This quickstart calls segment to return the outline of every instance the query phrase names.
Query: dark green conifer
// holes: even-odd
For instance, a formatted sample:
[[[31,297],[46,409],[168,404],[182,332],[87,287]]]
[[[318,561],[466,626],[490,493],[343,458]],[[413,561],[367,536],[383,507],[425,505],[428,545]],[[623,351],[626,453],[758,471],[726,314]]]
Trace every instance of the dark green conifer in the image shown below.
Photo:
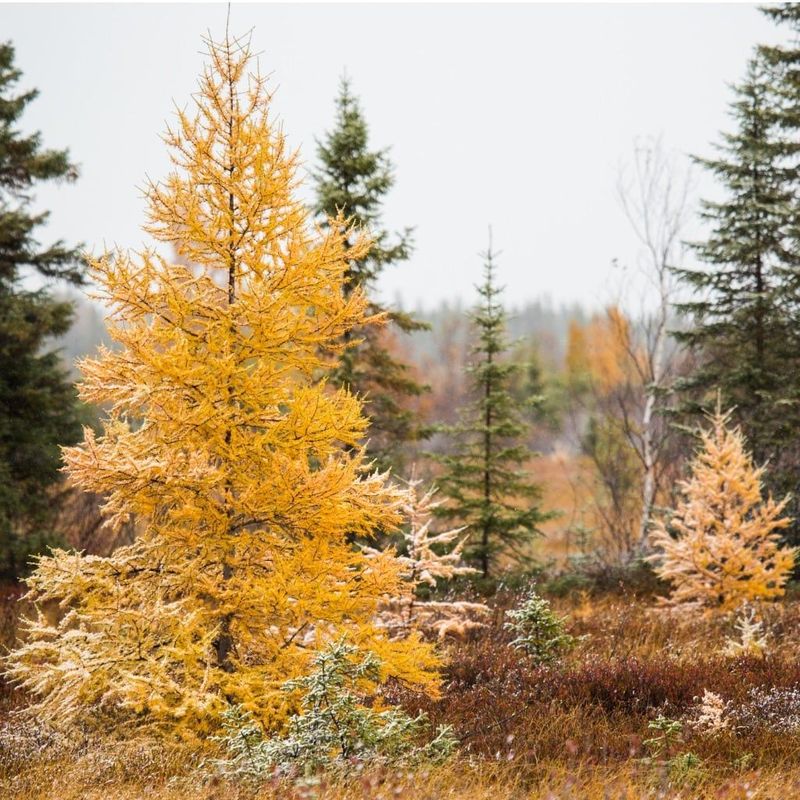
[[[425,390],[416,381],[408,366],[400,361],[392,351],[390,344],[393,329],[406,333],[426,327],[407,313],[387,308],[374,299],[375,283],[385,268],[409,259],[412,244],[410,228],[393,237],[381,225],[381,212],[384,199],[394,183],[393,167],[386,150],[370,150],[368,128],[357,99],[352,93],[347,79],[343,77],[336,103],[336,117],[333,129],[318,144],[319,167],[314,174],[317,195],[316,208],[323,222],[341,212],[347,218],[368,229],[376,240],[367,258],[351,260],[343,290],[350,293],[358,286],[368,294],[371,313],[387,315],[389,327],[370,325],[348,334],[345,350],[331,378],[336,385],[345,387],[366,400],[365,410],[370,419],[368,451],[381,468],[393,467],[402,470],[403,444],[419,437],[420,430],[409,402]]]
[[[705,268],[677,271],[684,283],[693,290],[694,298],[678,307],[690,316],[691,326],[677,335],[698,354],[698,367],[682,385],[691,398],[688,407],[695,410],[713,405],[719,388],[724,407],[735,406],[736,423],[742,425],[757,463],[772,460],[772,476],[777,478],[775,461],[788,438],[797,437],[800,413],[796,403],[799,380],[789,376],[790,365],[798,361],[788,347],[792,323],[786,314],[789,286],[786,273],[800,263],[800,253],[792,247],[792,233],[798,222],[792,191],[793,168],[786,163],[779,133],[780,110],[771,86],[771,70],[760,55],[750,61],[745,79],[734,88],[736,97],[731,107],[737,130],[724,135],[718,158],[696,159],[723,185],[724,197],[717,202],[704,201],[701,214],[710,225],[710,236],[694,247]]]
[[[523,443],[527,428],[519,402],[514,396],[511,388],[520,366],[506,358],[509,345],[506,339],[507,316],[500,298],[502,291],[495,283],[495,258],[490,241],[489,249],[484,255],[484,282],[477,288],[481,299],[472,316],[477,338],[468,370],[471,384],[472,403],[462,411],[460,422],[451,426],[441,426],[438,430],[453,439],[449,454],[434,456],[443,466],[443,474],[436,480],[447,502],[437,510],[440,515],[467,527],[469,534],[465,554],[486,578],[493,575],[501,558],[525,562],[530,556],[529,546],[532,538],[540,534],[540,524],[551,516],[540,511],[541,488],[531,480],[525,466],[534,455]]]
[[[765,7],[761,11],[789,32],[789,39],[781,45],[759,46],[758,55],[769,71],[769,82],[774,108],[773,146],[779,157],[780,171],[779,176],[785,185],[784,217],[785,253],[777,269],[776,301],[782,322],[776,355],[780,360],[776,380],[781,388],[781,401],[775,412],[779,419],[772,421],[773,434],[766,480],[767,486],[776,496],[791,495],[788,511],[794,522],[785,537],[794,543],[800,542],[800,327],[797,323],[800,318],[800,6],[791,2]]]
[[[777,100],[778,122],[784,133],[790,134],[800,128],[800,5],[793,3],[784,3],[764,7],[760,10],[771,19],[788,30],[790,37],[788,42],[778,45],[759,45],[758,54],[771,71],[772,91]],[[783,139],[788,148],[787,155],[797,155],[800,150],[800,142],[788,135]]]
[[[17,127],[26,106],[37,97],[37,90],[17,91],[21,73],[14,65],[14,48],[10,43],[0,44],[0,577],[17,577],[25,568],[30,554],[42,548],[50,537],[56,490],[60,480],[60,444],[74,444],[80,437],[75,393],[57,353],[47,349],[48,340],[66,332],[71,322],[72,304],[54,299],[48,291],[46,282],[58,278],[76,284],[82,281],[82,263],[76,250],[59,241],[44,247],[37,241],[36,232],[47,220],[47,213],[32,211],[33,190],[40,181],[74,180],[78,174],[66,151],[43,149],[39,132],[25,136]]]

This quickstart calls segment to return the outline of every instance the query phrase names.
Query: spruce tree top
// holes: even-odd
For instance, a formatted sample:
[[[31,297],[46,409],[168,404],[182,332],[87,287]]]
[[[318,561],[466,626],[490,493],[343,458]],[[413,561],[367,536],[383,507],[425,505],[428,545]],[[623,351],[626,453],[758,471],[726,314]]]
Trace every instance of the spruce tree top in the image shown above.
[[[61,278],[76,284],[82,282],[82,269],[76,249],[67,247],[60,240],[41,250],[33,232],[47,221],[48,212],[32,214],[27,210],[32,198],[32,190],[38,181],[55,180],[74,180],[77,176],[77,168],[70,162],[67,150],[43,149],[40,132],[25,135],[16,127],[26,108],[39,94],[35,89],[17,93],[16,88],[22,73],[14,64],[14,47],[9,41],[0,45],[0,282],[8,286],[18,281],[20,268],[31,267],[42,276]]]
[[[740,292],[743,286],[730,278],[746,266],[755,281],[759,269],[766,270],[772,265],[792,260],[795,256],[787,250],[785,237],[786,213],[792,198],[785,183],[794,173],[779,163],[781,151],[775,135],[780,113],[771,91],[771,74],[761,58],[754,58],[749,62],[745,79],[734,87],[735,98],[731,105],[731,115],[737,124],[735,132],[722,134],[723,143],[717,147],[718,158],[695,158],[696,162],[711,172],[727,190],[727,197],[720,202],[704,201],[702,217],[714,225],[708,241],[694,245],[702,261],[724,267],[711,272],[685,271],[695,284],[722,292]],[[708,304],[699,307],[707,311]],[[756,292],[765,291],[754,286]]]
[[[697,322],[690,330],[677,333],[679,339],[706,351],[705,363],[688,384],[701,388],[723,387],[726,401],[738,404],[740,415],[747,415],[747,406],[769,399],[773,389],[769,360],[779,358],[781,348],[772,346],[783,339],[779,309],[782,271],[800,261],[789,242],[796,218],[789,181],[795,172],[783,160],[783,146],[776,136],[780,113],[771,90],[771,73],[761,57],[751,59],[744,82],[734,87],[736,96],[730,110],[736,122],[736,131],[724,134],[718,158],[695,159],[719,179],[727,195],[719,202],[703,201],[702,216],[713,225],[707,241],[693,245],[700,259],[714,268],[676,270],[677,274],[696,291],[698,299],[680,304],[678,309],[695,317]],[[762,457],[760,437],[749,431],[758,458]]]
[[[385,265],[405,260],[409,257],[411,246],[411,229],[406,229],[393,244],[389,242],[389,232],[378,230],[384,197],[394,184],[393,168],[386,149],[369,150],[368,128],[357,99],[352,93],[348,77],[342,77],[336,104],[336,119],[334,127],[318,145],[318,157],[321,165],[314,175],[317,187],[317,202],[315,210],[323,219],[336,218],[338,212],[358,225],[370,228],[374,241],[368,256],[351,264],[349,279],[351,285],[368,285],[376,279]]]
[[[758,51],[769,64],[787,66],[794,78],[795,87],[800,81],[800,71],[797,66],[800,61],[800,6],[795,3],[785,3],[762,7],[760,10],[774,22],[785,25],[791,30],[792,37],[788,43],[776,46],[760,45]]]

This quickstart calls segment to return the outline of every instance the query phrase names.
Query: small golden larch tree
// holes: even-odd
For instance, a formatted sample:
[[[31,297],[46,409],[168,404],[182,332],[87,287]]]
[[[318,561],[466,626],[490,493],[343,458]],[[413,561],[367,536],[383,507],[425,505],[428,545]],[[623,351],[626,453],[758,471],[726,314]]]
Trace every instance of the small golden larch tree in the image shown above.
[[[327,386],[323,375],[347,331],[368,321],[364,295],[341,291],[349,259],[364,256],[371,243],[340,220],[321,231],[296,196],[298,160],[269,114],[270,95],[261,76],[249,74],[251,55],[248,40],[209,42],[210,62],[202,74],[193,114],[183,111],[165,137],[176,167],[165,182],[148,185],[149,233],[178,252],[170,263],[154,250],[115,253],[92,262],[94,277],[111,309],[110,334],[120,347],[83,362],[82,398],[110,409],[101,436],[86,429],[84,445],[64,451],[69,474],[82,488],[108,496],[104,511],[113,526],[135,515],[146,530],[134,543],[104,558],[59,551],[40,559],[29,581],[29,598],[38,604],[56,601],[66,612],[54,623],[41,615],[30,623],[27,642],[11,655],[7,672],[38,700],[37,713],[54,720],[106,718],[202,735],[214,730],[227,706],[242,706],[270,730],[281,724],[293,701],[281,687],[304,673],[318,650],[340,637],[382,663],[382,675],[436,691],[438,659],[417,634],[394,640],[374,622],[381,598],[407,593],[403,565],[391,552],[368,558],[351,541],[400,523],[403,494],[367,468],[360,443],[367,425],[357,398]]]
[[[475,574],[477,570],[463,563],[462,551],[467,538],[461,535],[466,528],[456,528],[438,531],[433,530],[434,513],[440,502],[435,499],[437,490],[434,486],[425,491],[419,490],[423,482],[412,470],[412,476],[406,483],[407,491],[402,510],[407,523],[402,530],[401,555],[397,558],[403,566],[403,576],[413,590],[396,597],[388,597],[380,604],[377,622],[395,638],[408,636],[411,631],[420,630],[426,637],[463,639],[473,631],[485,627],[491,612],[485,604],[466,600],[424,599],[418,596],[416,589],[423,588],[432,593],[444,583],[460,576]],[[367,546],[364,551],[371,557],[380,557],[383,551]]]
[[[764,500],[762,494],[763,467],[755,468],[740,429],[730,427],[730,412],[724,414],[719,407],[709,418],[711,427],[701,432],[701,448],[691,463],[691,477],[681,484],[683,499],[668,522],[659,521],[649,539],[657,552],[650,556],[659,576],[672,584],[671,602],[695,604],[730,611],[746,601],[771,600],[781,596],[794,563],[795,550],[780,545],[779,531],[790,524],[790,519],[782,516],[787,499],[777,502],[770,497]]]

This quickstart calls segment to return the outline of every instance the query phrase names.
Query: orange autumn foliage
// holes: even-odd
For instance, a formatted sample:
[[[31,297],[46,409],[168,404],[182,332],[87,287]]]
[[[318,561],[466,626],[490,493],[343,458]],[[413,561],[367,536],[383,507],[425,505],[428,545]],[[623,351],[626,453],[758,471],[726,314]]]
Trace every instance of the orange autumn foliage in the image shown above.
[[[178,250],[173,263],[152,250],[116,253],[92,261],[93,276],[112,311],[108,330],[119,347],[82,362],[81,397],[110,409],[99,437],[87,428],[83,446],[65,450],[67,470],[77,485],[108,497],[104,512],[114,526],[135,515],[144,534],[106,559],[58,550],[40,560],[28,583],[33,602],[59,602],[66,613],[59,621],[31,620],[26,643],[10,656],[9,674],[38,700],[37,713],[50,720],[106,719],[202,737],[217,728],[224,709],[237,704],[269,729],[280,726],[293,702],[282,686],[305,671],[317,651],[340,638],[380,659],[382,676],[436,691],[438,656],[415,633],[402,640],[390,639],[374,620],[382,598],[409,592],[402,564],[391,551],[370,558],[352,544],[354,538],[399,525],[404,495],[366,465],[360,443],[367,427],[360,401],[344,390],[331,391],[324,375],[346,332],[367,322],[366,299],[358,290],[346,295],[341,291],[349,259],[364,255],[371,245],[367,235],[354,236],[344,219],[319,230],[297,195],[299,162],[269,111],[271,98],[262,77],[247,73],[254,65],[247,41],[210,42],[210,62],[201,77],[192,113],[181,111],[165,138],[176,167],[163,183],[148,185],[148,232]]]

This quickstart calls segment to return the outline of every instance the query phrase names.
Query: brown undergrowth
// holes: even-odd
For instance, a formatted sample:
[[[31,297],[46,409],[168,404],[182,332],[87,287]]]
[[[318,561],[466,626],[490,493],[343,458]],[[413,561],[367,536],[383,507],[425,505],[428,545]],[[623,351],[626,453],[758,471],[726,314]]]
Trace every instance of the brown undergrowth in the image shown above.
[[[355,764],[351,775],[335,783],[298,786],[275,782],[256,787],[224,781],[208,765],[214,746],[202,755],[164,741],[117,742],[85,736],[76,731],[58,734],[10,712],[24,701],[7,686],[0,685],[0,701],[5,712],[0,733],[0,796],[22,800],[162,798],[166,800],[205,798],[318,798],[322,800],[463,798],[469,800],[644,798],[743,798],[786,798],[800,795],[800,694],[793,691],[800,683],[800,602],[793,600],[763,610],[770,646],[765,656],[732,658],[723,655],[725,639],[733,633],[733,620],[657,609],[652,597],[580,594],[552,601],[560,613],[569,615],[569,631],[581,641],[560,665],[538,666],[510,645],[498,611],[493,628],[472,641],[449,644],[443,694],[435,701],[394,686],[388,698],[413,713],[424,710],[434,725],[451,724],[461,742],[460,754],[445,765],[415,772],[360,773]],[[723,728],[709,733],[694,723],[705,692],[715,693],[730,711]],[[652,727],[658,718],[680,722],[680,731],[660,745],[652,743],[660,734]],[[499,607],[514,602],[511,596],[497,599]]]

